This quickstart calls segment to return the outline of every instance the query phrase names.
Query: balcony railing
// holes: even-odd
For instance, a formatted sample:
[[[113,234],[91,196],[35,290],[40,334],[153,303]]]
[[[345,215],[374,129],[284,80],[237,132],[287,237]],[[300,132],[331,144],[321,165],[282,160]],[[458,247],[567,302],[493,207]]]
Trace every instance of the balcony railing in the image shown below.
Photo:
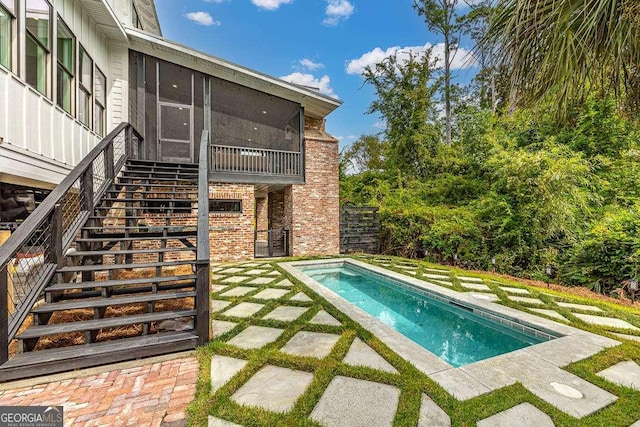
[[[274,181],[280,179],[293,182],[301,182],[304,178],[303,153],[296,152],[215,145],[211,145],[210,171],[213,175],[224,176],[232,179],[236,182],[248,182],[247,179],[252,179],[258,181]]]

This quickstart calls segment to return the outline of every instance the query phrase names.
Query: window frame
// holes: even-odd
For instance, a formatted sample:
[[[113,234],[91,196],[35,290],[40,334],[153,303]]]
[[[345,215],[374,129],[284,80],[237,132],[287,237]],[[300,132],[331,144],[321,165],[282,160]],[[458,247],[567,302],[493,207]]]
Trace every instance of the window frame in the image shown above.
[[[239,215],[243,213],[243,206],[242,199],[224,199],[216,198],[209,200],[209,213],[216,214],[226,214]],[[237,209],[231,209],[227,210],[219,209],[214,209],[212,205],[217,204],[215,203],[228,204],[229,206],[237,204]]]
[[[78,43],[78,77],[77,108],[77,119],[88,128],[93,129],[94,101],[95,68],[96,70],[95,62],[81,43]],[[83,83],[84,74],[83,65],[83,57],[89,61],[90,66],[89,87]],[[84,105],[87,109],[81,108],[86,115],[83,120],[80,116],[81,106]],[[85,98],[81,100],[81,95]]]
[[[102,137],[106,132],[106,113],[108,97],[107,94],[107,75],[94,63],[94,71],[93,76],[94,80],[93,85],[94,85],[93,98],[93,114],[92,129]],[[102,90],[103,91],[104,103],[101,103],[96,93],[96,82],[99,77],[103,77],[104,83]],[[97,125],[97,120],[100,120],[100,126]],[[100,114],[96,114],[99,108]]]
[[[43,90],[41,90],[36,86],[32,85],[28,82],[26,65],[24,72],[25,80],[32,88],[46,97],[51,99],[50,92],[51,85],[50,81],[52,74],[51,58],[53,38],[53,14],[54,10],[52,4],[47,0],[42,0],[48,7],[48,32],[47,37],[48,47],[43,43],[37,35],[32,33],[27,24],[29,17],[27,16],[28,12],[28,6],[27,4],[28,0],[24,3],[24,11],[23,16],[25,20],[24,26],[25,30],[25,46],[24,50],[25,60],[26,61],[27,50],[26,47],[27,39],[30,39],[35,44],[37,49],[42,49],[44,52],[44,72],[45,74],[43,78],[44,84]]]
[[[56,70],[57,74],[56,83],[56,104],[69,114],[74,115],[75,111],[75,80],[76,76],[75,71],[77,63],[77,38],[59,14],[57,14],[56,25]],[[59,46],[59,41],[61,32],[60,27],[64,28],[71,37],[71,45],[72,51],[70,57],[72,63],[70,64],[71,70],[64,62],[65,58],[61,58],[61,54]],[[64,104],[64,97],[60,96],[60,84],[61,73],[63,78],[66,77],[70,93],[68,97],[68,110]]]
[[[7,14],[9,21],[9,38],[7,46],[8,52],[8,63],[4,65],[1,61],[0,64],[9,70],[14,71],[14,67],[16,55],[15,56],[16,46],[16,33],[18,9],[19,5],[17,0],[2,0],[0,3],[0,9]],[[4,3],[10,1],[13,5],[13,11],[8,9],[8,6]]]

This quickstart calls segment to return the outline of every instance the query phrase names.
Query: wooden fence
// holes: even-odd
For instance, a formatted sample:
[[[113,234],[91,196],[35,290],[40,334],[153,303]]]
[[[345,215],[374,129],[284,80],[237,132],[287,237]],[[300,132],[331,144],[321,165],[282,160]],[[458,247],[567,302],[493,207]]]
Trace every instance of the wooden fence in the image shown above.
[[[378,216],[378,207],[373,207],[340,206],[340,249],[341,253],[352,253],[357,252],[375,254],[379,253],[380,237],[380,224]]]

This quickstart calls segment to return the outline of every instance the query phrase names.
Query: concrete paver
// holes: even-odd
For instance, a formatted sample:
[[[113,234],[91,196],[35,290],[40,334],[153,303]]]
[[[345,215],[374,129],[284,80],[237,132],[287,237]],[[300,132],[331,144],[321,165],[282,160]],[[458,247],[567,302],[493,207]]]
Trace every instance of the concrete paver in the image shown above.
[[[218,320],[212,320],[212,333],[213,338],[220,336],[232,330],[238,323],[233,322]]]
[[[592,315],[574,313],[573,315],[587,323],[596,325],[603,326],[640,331],[640,328],[637,327],[621,319]]]
[[[523,403],[516,406],[479,421],[478,420],[477,427],[512,427],[517,425],[519,427],[554,427],[555,425],[549,416],[529,403]]]
[[[285,353],[299,356],[308,357],[325,358],[330,352],[339,339],[341,335],[314,332],[300,331],[295,335],[282,347],[281,351]]]
[[[640,335],[633,335],[618,333],[614,333],[612,334],[621,338],[640,342]]]
[[[423,272],[423,277],[431,279],[442,280],[450,282],[450,277],[447,272],[446,275],[442,274],[424,273]]]
[[[223,290],[228,288],[228,285],[212,285],[211,287],[211,291],[215,293],[217,293],[223,291]]]
[[[508,297],[510,300],[525,304],[536,305],[545,305],[545,303],[541,300],[537,298],[526,297],[518,296],[513,296],[509,295]]]
[[[293,284],[289,279],[285,279],[283,280],[278,282],[274,284],[273,285],[285,287],[292,287],[293,285]]]
[[[459,276],[458,274],[457,278],[462,282],[469,282],[482,283],[483,281],[482,279],[473,277],[463,276]]]
[[[212,416],[208,416],[208,427],[243,427],[243,426]]]
[[[530,293],[527,289],[521,288],[502,286],[498,287],[506,292],[516,294],[525,295],[529,295]]]
[[[276,308],[263,317],[263,319],[268,320],[275,320],[287,322],[291,322],[295,320],[309,310],[309,307],[281,306]]]
[[[447,427],[451,426],[451,421],[449,415],[443,410],[431,399],[424,393],[422,397],[418,423],[416,427]]]
[[[293,406],[296,400],[302,395],[313,379],[313,374],[301,371],[267,365],[261,369],[231,396],[234,401],[240,404],[245,405],[256,406],[270,411],[283,412],[290,410]]]
[[[340,376],[336,376],[331,382],[310,415],[311,418],[328,427],[361,426],[373,426],[380,427],[391,426],[396,412],[399,399],[400,391],[394,386]]]
[[[248,362],[245,360],[219,355],[214,355],[211,359],[211,370],[210,374],[211,384],[211,394],[215,393],[220,388],[226,384],[230,379],[245,367]]]
[[[233,297],[242,296],[256,290],[256,288],[255,287],[245,286],[238,286],[236,287],[231,289],[221,294],[221,296],[228,297]]]
[[[530,310],[537,313],[543,314],[550,317],[560,320],[567,321],[567,319],[556,311],[548,309],[532,308]]]
[[[484,284],[476,283],[466,283],[462,282],[461,285],[462,286],[467,289],[470,289],[478,291],[490,291],[491,289],[490,287]]]
[[[476,292],[468,294],[475,298],[492,302],[499,301],[500,299],[498,296],[492,293],[479,293]]]
[[[290,292],[289,290],[277,289],[272,288],[268,288],[261,291],[255,295],[253,295],[253,298],[267,300],[278,299]]]
[[[213,312],[217,312],[222,310],[229,306],[231,303],[230,301],[220,300],[212,300],[210,306],[210,311]]]
[[[234,284],[239,283],[248,279],[250,278],[246,276],[232,276],[221,280],[222,283]]]
[[[243,272],[242,274],[252,276],[261,275],[267,272],[269,270],[261,269],[251,269],[251,270]]]
[[[244,268],[232,267],[233,268],[229,268],[222,270],[218,270],[218,273],[221,274],[229,275],[230,274],[235,274],[240,272],[243,271]]]
[[[253,316],[257,312],[261,310],[265,305],[261,304],[247,302],[243,302],[223,312],[224,316],[239,317],[244,318]]]
[[[396,374],[399,372],[396,369],[372,348],[358,338],[355,339],[345,357],[343,361],[344,363],[355,366],[364,366]]]
[[[597,373],[597,375],[619,385],[631,388],[640,391],[640,366],[634,361],[625,361],[617,364]]]
[[[277,340],[281,336],[284,331],[283,329],[263,327],[259,326],[250,326],[232,338],[228,343],[244,349],[255,349],[260,348]]]
[[[291,298],[289,299],[292,301],[309,302],[314,301],[304,293],[303,292],[299,292]]]
[[[491,389],[461,369],[447,369],[430,375],[430,378],[434,380],[456,399],[464,401],[490,392]]]
[[[250,284],[259,285],[268,284],[272,282],[277,278],[273,277],[259,277],[247,282]]]
[[[342,322],[340,322],[324,310],[320,310],[309,322],[309,323],[325,325],[334,326],[340,326]]]
[[[557,305],[564,308],[581,310],[585,311],[602,312],[603,310],[598,307],[590,305],[573,303],[561,302],[556,302]]]

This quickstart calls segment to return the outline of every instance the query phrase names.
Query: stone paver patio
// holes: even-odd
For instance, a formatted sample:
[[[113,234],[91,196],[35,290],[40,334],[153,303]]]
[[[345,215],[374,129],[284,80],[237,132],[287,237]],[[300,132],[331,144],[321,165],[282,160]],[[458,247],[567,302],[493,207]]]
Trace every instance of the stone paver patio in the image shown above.
[[[211,368],[206,374],[208,400],[214,406],[219,399],[242,410],[285,417],[294,412],[326,426],[390,426],[398,422],[406,392],[412,395],[411,424],[419,427],[440,426],[460,425],[460,414],[446,413],[453,406],[441,397],[444,392],[452,402],[486,398],[496,391],[514,384],[548,405],[520,403],[485,414],[473,423],[481,427],[520,426],[553,426],[553,409],[579,420],[618,403],[618,387],[626,387],[630,393],[640,392],[640,366],[634,361],[619,361],[594,373],[601,378],[597,385],[566,369],[567,365],[587,359],[602,351],[619,345],[618,341],[568,326],[578,318],[598,328],[626,329],[629,334],[615,334],[625,339],[640,341],[639,328],[607,312],[597,316],[580,313],[604,311],[594,305],[550,301],[543,293],[476,278],[458,276],[453,272],[401,266],[404,273],[390,272],[393,276],[462,301],[475,307],[514,317],[520,322],[534,324],[544,330],[559,330],[561,337],[490,359],[455,368],[417,346],[396,336],[389,327],[366,317],[319,289],[302,286],[296,273],[281,274],[266,263],[247,263],[217,268],[211,303],[213,338],[225,340],[210,347]],[[67,425],[117,425],[123,413],[136,426],[153,425],[171,427],[184,426],[186,404],[193,399],[198,370],[196,358],[188,357],[180,360],[157,362],[64,381],[0,391],[0,405],[23,404],[58,404],[65,398],[65,420]],[[411,362],[413,371],[430,378],[440,392],[433,394],[434,386],[408,392],[403,388],[407,373],[405,360]],[[242,427],[242,422],[217,409],[204,414],[197,424],[218,427]],[[523,312],[501,305],[509,300],[522,306]],[[354,332],[353,322],[365,327],[368,333]],[[294,425],[289,417],[281,424],[275,421],[269,425]],[[92,390],[109,385],[98,395]],[[457,292],[460,288],[475,288],[470,292]],[[428,273],[438,278],[422,280]],[[602,382],[610,383],[614,388],[603,387]],[[247,425],[268,425],[248,421]],[[552,322],[550,316],[566,323]]]

